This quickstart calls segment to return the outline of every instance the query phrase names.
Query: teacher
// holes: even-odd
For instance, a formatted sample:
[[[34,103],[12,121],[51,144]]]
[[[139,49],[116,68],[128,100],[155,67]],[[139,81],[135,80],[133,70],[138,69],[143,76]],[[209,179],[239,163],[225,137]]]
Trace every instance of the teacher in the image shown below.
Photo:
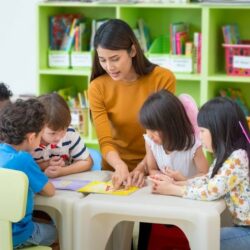
[[[138,116],[139,111],[142,105],[149,95],[162,89],[165,89],[171,92],[175,92],[176,81],[172,72],[166,69],[151,63],[145,56],[137,40],[133,31],[127,23],[118,19],[110,19],[99,27],[95,35],[94,42],[94,57],[91,78],[91,82],[88,93],[90,108],[100,147],[103,159],[102,164],[102,168],[106,170],[113,170],[112,180],[113,184],[116,189],[123,185],[127,187],[134,185],[141,187],[144,183],[144,177],[146,173],[145,150],[143,135],[145,131],[139,123]]]

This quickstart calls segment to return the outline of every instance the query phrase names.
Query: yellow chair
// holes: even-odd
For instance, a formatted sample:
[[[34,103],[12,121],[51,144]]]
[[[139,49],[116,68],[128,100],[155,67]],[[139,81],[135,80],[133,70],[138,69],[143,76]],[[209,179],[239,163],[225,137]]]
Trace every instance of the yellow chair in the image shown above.
[[[24,217],[26,209],[26,205],[28,189],[28,180],[27,176],[23,173],[19,171],[1,168],[0,169],[0,199],[1,203],[0,208],[0,250],[13,250],[12,235],[12,230],[11,223],[20,221]],[[22,249],[33,250],[50,250],[53,248],[41,246],[33,246],[35,247],[24,248]]]

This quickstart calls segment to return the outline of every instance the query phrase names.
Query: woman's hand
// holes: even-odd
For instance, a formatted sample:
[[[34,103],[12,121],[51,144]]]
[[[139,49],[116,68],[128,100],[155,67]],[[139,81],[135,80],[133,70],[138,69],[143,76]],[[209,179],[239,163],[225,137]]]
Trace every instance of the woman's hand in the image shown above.
[[[143,187],[145,182],[145,172],[143,168],[143,170],[141,169],[137,169],[137,168],[133,170],[130,174],[132,182],[132,184],[131,182],[132,186]]]
[[[183,175],[182,174],[180,171],[176,171],[171,169],[167,167],[166,167],[164,171],[164,175],[165,174],[171,178],[172,178],[176,181],[185,181],[186,179],[187,178]]]
[[[111,178],[114,189],[116,190],[118,189],[123,185],[127,188],[131,186],[131,177],[129,172],[128,169],[127,165],[124,163],[120,163],[119,166],[116,166],[115,171],[112,176],[112,178]]]

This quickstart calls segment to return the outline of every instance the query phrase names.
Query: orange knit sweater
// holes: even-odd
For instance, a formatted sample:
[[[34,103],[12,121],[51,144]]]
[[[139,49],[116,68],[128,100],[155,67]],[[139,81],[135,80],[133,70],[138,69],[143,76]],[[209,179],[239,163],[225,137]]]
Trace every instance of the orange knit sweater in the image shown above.
[[[139,123],[138,114],[141,107],[144,102],[151,93],[164,89],[175,92],[175,76],[168,70],[157,66],[150,74],[139,77],[136,81],[132,82],[115,81],[107,74],[101,76],[93,80],[90,85],[88,93],[90,107],[92,114],[93,120],[101,150],[103,156],[104,155],[111,151],[116,151],[124,162],[128,165],[129,171],[133,170],[137,165],[145,156],[145,148],[143,135],[145,131]],[[108,164],[108,163],[103,160],[103,169],[114,170]]]

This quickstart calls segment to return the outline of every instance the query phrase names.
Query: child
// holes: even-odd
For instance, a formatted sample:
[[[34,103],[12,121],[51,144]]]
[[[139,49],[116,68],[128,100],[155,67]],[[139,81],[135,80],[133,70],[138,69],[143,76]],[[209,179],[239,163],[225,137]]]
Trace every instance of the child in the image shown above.
[[[50,245],[55,242],[57,233],[54,225],[32,222],[33,198],[34,194],[39,192],[42,195],[49,196],[53,196],[55,191],[54,186],[48,182],[48,178],[41,171],[39,167],[33,159],[30,152],[39,145],[45,120],[45,111],[42,104],[37,100],[31,99],[26,101],[18,100],[14,103],[7,104],[0,112],[0,139],[2,143],[0,145],[0,167],[22,171],[27,175],[29,182],[27,205],[25,217],[21,221],[12,224],[13,243],[14,248],[32,245]]]
[[[196,139],[193,127],[188,117],[182,102],[173,94],[166,90],[162,90],[149,96],[143,105],[140,111],[140,122],[146,130],[146,135],[144,135],[146,147],[146,157],[149,174],[153,175],[158,173],[162,173],[167,175],[175,180],[182,181],[197,174],[205,174],[208,170],[208,163],[203,153],[200,141]]]
[[[12,93],[4,83],[0,83],[0,109],[2,109],[6,104],[10,102],[10,98],[12,95]]]
[[[215,200],[223,197],[233,218],[234,227],[224,228],[221,229],[221,249],[236,249],[245,250],[249,249],[250,243],[250,195],[249,174],[250,144],[249,142],[250,134],[244,114],[240,108],[235,102],[224,97],[218,97],[206,103],[201,109],[198,115],[198,124],[200,128],[200,138],[205,149],[214,154],[215,159],[207,174],[203,176],[192,179],[184,183],[175,182],[156,175],[153,181],[152,191],[155,193],[180,196],[191,199],[200,200]]]
[[[33,156],[47,176],[52,178],[71,174],[89,170],[92,166],[93,163],[89,153],[85,145],[78,132],[76,130],[69,126],[71,122],[71,116],[69,108],[67,104],[61,96],[56,93],[50,93],[52,94],[41,95],[38,99],[44,106],[46,111],[47,119],[40,146],[33,151]]]

